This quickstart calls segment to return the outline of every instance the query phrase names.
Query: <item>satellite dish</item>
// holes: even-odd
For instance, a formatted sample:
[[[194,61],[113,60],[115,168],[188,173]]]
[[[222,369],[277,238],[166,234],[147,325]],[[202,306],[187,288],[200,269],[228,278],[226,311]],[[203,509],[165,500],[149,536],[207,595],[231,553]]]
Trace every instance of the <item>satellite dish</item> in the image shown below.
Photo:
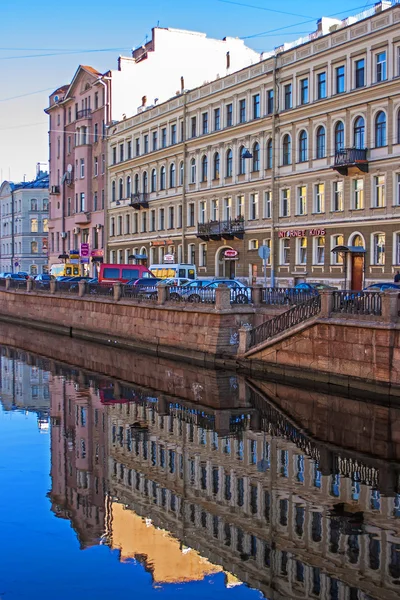
[[[67,169],[68,172],[71,173],[72,173],[73,167],[71,164],[68,164]]]

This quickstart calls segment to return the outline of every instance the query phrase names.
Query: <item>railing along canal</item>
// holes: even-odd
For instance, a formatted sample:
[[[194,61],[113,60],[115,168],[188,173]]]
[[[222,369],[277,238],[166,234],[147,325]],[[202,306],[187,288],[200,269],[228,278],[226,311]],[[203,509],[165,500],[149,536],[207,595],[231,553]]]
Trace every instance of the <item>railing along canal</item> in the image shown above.
[[[332,313],[341,313],[361,315],[375,315],[380,316],[382,313],[382,298],[380,292],[348,291],[332,291],[333,300]]]

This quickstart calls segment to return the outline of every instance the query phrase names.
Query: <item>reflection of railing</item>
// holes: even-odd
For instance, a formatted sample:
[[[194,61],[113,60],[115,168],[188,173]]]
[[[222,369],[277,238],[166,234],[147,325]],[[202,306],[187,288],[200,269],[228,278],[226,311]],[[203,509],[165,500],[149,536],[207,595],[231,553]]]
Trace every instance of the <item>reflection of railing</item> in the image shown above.
[[[381,294],[377,292],[349,291],[332,291],[333,303],[332,313],[342,313],[364,315],[382,315],[382,301]]]
[[[204,223],[198,223],[198,236],[219,236],[228,235],[233,236],[244,233],[244,219],[240,217],[236,218],[222,221],[211,221]]]
[[[335,152],[335,166],[347,166],[355,164],[359,162],[366,162],[367,158],[367,149],[349,148],[345,148]]]

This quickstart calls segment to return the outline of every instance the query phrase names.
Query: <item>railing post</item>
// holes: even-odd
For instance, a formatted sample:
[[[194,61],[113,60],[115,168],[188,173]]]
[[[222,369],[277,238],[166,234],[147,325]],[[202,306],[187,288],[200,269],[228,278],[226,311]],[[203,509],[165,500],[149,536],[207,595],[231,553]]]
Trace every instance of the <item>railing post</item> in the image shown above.
[[[50,289],[50,294],[55,294],[57,290],[57,281],[55,280],[51,280],[50,283],[49,287]]]
[[[29,280],[28,278],[26,286],[26,291],[28,292],[32,292],[33,288],[33,282],[30,278]]]
[[[321,290],[319,293],[321,300],[321,305],[320,316],[323,318],[330,318],[333,308],[333,295],[332,291],[328,290]]]
[[[230,304],[230,289],[226,285],[222,284],[216,288],[215,293],[215,306],[216,310],[223,310],[230,309],[231,305]]]
[[[386,322],[393,322],[397,321],[398,317],[399,309],[399,292],[390,289],[384,291],[381,293],[382,309],[382,320]]]
[[[113,297],[114,301],[118,302],[121,298],[121,293],[122,291],[120,282],[117,282],[113,284]]]
[[[85,295],[86,291],[86,283],[84,280],[78,282],[78,293],[79,297],[83,297]]]
[[[252,300],[254,305],[261,305],[262,303],[262,294],[263,286],[260,284],[255,284],[252,288]]]
[[[11,278],[7,278],[5,282],[5,289],[8,290],[10,289],[11,282]]]
[[[169,289],[167,285],[163,283],[159,283],[157,287],[157,304],[159,305],[163,305],[168,300],[169,296]]]
[[[248,324],[243,324],[239,329],[239,342],[238,353],[239,355],[243,355],[246,353],[250,346],[250,335],[252,328],[252,326]]]

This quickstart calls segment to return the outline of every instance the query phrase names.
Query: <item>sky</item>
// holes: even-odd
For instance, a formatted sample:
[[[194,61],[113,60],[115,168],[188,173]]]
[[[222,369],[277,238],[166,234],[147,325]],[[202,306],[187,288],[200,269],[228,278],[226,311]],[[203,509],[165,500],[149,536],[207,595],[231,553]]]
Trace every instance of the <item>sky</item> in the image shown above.
[[[281,4],[273,0],[154,0],[150,2],[145,0],[72,0],[62,3],[51,0],[0,0],[0,19],[1,27],[0,50],[1,75],[0,82],[0,182],[6,180],[17,181],[34,178],[37,162],[47,163],[48,157],[47,117],[43,111],[48,104],[48,96],[59,86],[70,82],[79,64],[91,65],[102,72],[117,68],[118,55],[130,55],[130,51],[151,38],[151,28],[156,26],[201,31],[214,38],[221,39],[226,36],[245,38],[248,45],[258,52],[271,50],[285,41],[292,41],[316,29],[316,20],[322,16],[348,17],[372,6],[375,2],[356,0],[337,0],[333,2],[287,0]]]

